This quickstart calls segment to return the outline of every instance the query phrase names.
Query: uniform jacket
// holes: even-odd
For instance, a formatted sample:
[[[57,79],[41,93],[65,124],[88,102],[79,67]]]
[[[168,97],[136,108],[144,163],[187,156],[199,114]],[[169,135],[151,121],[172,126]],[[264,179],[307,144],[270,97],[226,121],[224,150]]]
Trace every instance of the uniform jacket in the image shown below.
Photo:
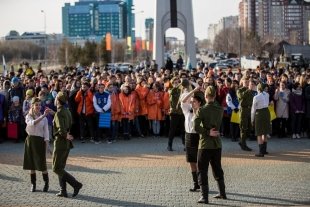
[[[111,95],[110,93],[111,101],[111,120],[114,121],[120,121],[121,119],[121,110],[120,105],[119,94],[117,93],[112,93]]]
[[[210,131],[213,127],[214,128],[218,131],[220,130],[223,114],[223,109],[218,103],[214,102],[212,103],[208,103],[200,108],[198,112],[194,121],[194,127],[196,132],[200,134],[199,146],[198,149],[218,149],[222,147],[221,141],[220,137],[209,137]]]
[[[170,106],[170,114],[183,114],[182,111],[181,107],[180,104],[181,106],[179,99],[181,94],[181,90],[178,86],[178,88],[172,88],[169,92],[170,98],[169,96]]]
[[[163,92],[155,92],[154,90],[150,90],[150,91],[147,96],[148,112],[148,119],[151,120],[163,120]]]
[[[83,95],[82,90],[79,90],[76,95],[75,100],[77,102],[78,106],[77,112],[80,114],[82,113],[83,101],[84,97],[85,99],[85,113],[86,115],[90,115],[94,113],[93,99],[93,95],[90,90],[87,90],[83,97]]]
[[[237,95],[239,102],[240,106],[243,107],[247,108],[251,108],[253,100],[253,94],[252,90],[247,89],[249,88],[243,87],[241,88],[237,91]]]
[[[55,137],[54,148],[57,150],[66,150],[70,149],[70,141],[66,139],[67,134],[69,131],[71,127],[72,123],[71,113],[70,113],[69,109],[66,108],[62,106],[57,108],[57,112],[55,114],[53,122],[53,134]]]
[[[163,107],[164,115],[168,115],[169,113],[170,108],[169,93],[167,92],[163,92]]]
[[[139,115],[146,115],[148,113],[147,109],[148,107],[146,102],[146,98],[149,92],[149,89],[145,87],[143,87],[139,85],[137,85],[136,88],[137,97],[139,100]]]
[[[122,91],[119,95],[120,104],[121,110],[121,118],[128,118],[129,120],[133,120],[134,118],[136,106],[135,105],[136,101],[135,98],[136,98],[134,94],[130,93],[131,94],[125,95]]]

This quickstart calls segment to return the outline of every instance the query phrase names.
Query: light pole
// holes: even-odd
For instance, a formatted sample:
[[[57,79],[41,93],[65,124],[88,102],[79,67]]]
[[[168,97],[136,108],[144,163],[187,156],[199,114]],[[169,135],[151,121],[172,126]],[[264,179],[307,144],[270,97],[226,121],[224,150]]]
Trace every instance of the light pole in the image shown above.
[[[44,45],[45,48],[44,53],[45,65],[47,68],[47,62],[46,64],[47,60],[47,41],[46,26],[46,12],[43,10],[41,10],[41,14],[42,12],[44,16],[44,33],[45,37],[44,40],[45,38]]]

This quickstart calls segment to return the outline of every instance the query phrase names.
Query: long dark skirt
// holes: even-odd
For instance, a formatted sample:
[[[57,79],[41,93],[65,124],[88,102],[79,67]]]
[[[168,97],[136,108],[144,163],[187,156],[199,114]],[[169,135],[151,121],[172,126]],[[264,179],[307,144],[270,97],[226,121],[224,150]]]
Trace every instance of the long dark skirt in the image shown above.
[[[25,170],[30,170],[45,171],[47,170],[46,159],[46,145],[43,137],[33,136],[27,136],[25,143],[25,146],[23,168]]]
[[[197,162],[197,157],[199,141],[199,134],[189,133],[185,133],[185,138],[186,156],[186,161],[189,162]]]
[[[270,134],[271,132],[270,114],[268,108],[262,108],[264,109],[260,109],[256,110],[255,117],[255,132],[256,136],[260,136]]]

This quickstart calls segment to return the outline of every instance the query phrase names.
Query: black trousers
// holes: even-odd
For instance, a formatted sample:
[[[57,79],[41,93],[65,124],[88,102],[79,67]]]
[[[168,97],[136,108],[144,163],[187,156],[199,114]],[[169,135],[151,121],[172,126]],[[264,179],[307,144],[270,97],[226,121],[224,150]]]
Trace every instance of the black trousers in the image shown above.
[[[208,186],[208,171],[209,163],[210,163],[212,170],[214,178],[217,181],[224,179],[224,173],[222,169],[221,162],[221,150],[223,149],[219,148],[221,149],[199,149],[198,152],[198,175],[199,185],[202,186]]]
[[[85,130],[88,130],[90,137],[94,138],[95,136],[96,125],[95,121],[95,117],[92,115],[90,115],[80,114],[80,134],[82,138],[85,138],[87,135],[87,131]]]
[[[182,141],[183,146],[185,143],[185,132],[184,125],[185,119],[183,114],[171,114],[170,117],[170,124],[169,137],[168,146],[170,146],[172,147],[174,136],[175,138],[176,132],[180,132],[180,134]]]

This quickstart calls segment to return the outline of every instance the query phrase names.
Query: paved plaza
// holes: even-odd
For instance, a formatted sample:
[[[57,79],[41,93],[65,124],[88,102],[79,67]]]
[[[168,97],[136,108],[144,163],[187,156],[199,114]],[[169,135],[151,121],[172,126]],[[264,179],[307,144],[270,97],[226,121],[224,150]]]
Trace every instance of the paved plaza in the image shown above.
[[[23,155],[24,149],[22,143],[17,144],[6,142],[0,145],[0,206],[75,206],[148,206],[152,207],[167,206],[204,206],[196,203],[200,196],[199,192],[189,192],[189,188],[192,187],[191,175],[188,163],[186,163],[183,148],[180,139],[176,138],[173,147],[176,151],[170,152],[166,151],[167,138],[142,138],[128,141],[121,140],[116,143],[95,145],[91,143],[82,144],[75,141],[75,147],[70,154],[66,169],[84,185],[79,194],[76,198],[59,198],[54,195],[59,189],[57,176],[50,170],[50,190],[46,193],[42,192],[43,184],[42,176],[37,173],[37,186],[38,192],[33,193],[29,192],[30,186],[30,179],[29,172],[22,170]],[[210,169],[209,178],[210,191],[209,200],[211,206],[310,206],[310,139],[282,139],[272,138],[268,147],[269,155],[263,158],[256,158],[253,152],[245,152],[240,150],[238,144],[227,139],[223,139],[223,156],[222,161],[225,174],[226,185],[228,200],[218,200],[211,198],[218,190]],[[257,143],[249,140],[249,146],[257,151]],[[48,168],[51,169],[51,156],[48,156]],[[68,193],[72,194],[72,188],[68,186]]]

